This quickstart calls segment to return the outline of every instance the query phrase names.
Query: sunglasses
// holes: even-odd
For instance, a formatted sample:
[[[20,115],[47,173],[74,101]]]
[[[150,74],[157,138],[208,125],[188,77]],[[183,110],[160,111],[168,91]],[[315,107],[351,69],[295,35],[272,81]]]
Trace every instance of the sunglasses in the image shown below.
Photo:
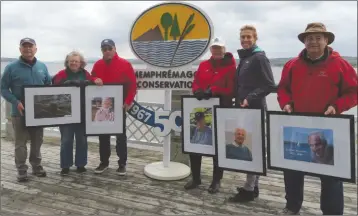
[[[104,52],[108,51],[112,51],[114,49],[111,47],[104,47],[100,49]]]

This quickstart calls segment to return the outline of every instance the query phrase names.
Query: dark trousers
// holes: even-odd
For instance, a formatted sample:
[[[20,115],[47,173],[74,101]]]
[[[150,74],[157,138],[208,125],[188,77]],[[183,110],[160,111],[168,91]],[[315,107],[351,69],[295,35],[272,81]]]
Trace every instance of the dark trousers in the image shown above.
[[[199,181],[201,178],[201,166],[202,156],[200,155],[193,154],[189,154],[190,160],[190,164],[192,175],[193,180],[195,181]],[[223,171],[222,169],[218,167],[218,162],[217,157],[213,156],[213,182],[217,182],[221,180],[223,176]]]
[[[100,135],[99,138],[99,146],[100,160],[103,164],[108,166],[109,164],[109,159],[111,154],[110,135]],[[121,166],[121,165],[125,166],[127,161],[127,137],[125,133],[124,134],[116,136],[116,151],[118,158],[119,156],[118,165]]]
[[[321,186],[320,207],[322,211],[323,215],[343,215],[344,207],[343,184],[341,181],[332,178],[326,177],[321,177]],[[303,200],[304,182],[304,175],[302,172],[292,171],[284,171],[284,178],[286,195],[285,197],[287,201],[286,208],[297,213],[301,208]]]

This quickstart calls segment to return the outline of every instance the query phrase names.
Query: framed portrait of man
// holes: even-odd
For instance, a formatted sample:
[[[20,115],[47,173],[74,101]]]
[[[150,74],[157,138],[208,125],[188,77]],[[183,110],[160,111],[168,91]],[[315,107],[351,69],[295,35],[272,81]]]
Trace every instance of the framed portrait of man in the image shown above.
[[[215,141],[216,152],[218,159],[218,166],[225,170],[233,171],[258,175],[266,175],[265,144],[264,109],[238,108],[234,107],[226,108],[218,106],[214,106],[214,116],[216,140]]]
[[[53,127],[62,125],[67,124],[74,124],[81,123],[81,92],[80,87],[66,86],[55,86],[33,85],[28,86],[23,86],[23,92],[24,98],[22,102],[25,108],[24,113],[24,123],[26,127]]]
[[[213,97],[207,100],[205,99],[199,101],[193,96],[182,96],[181,100],[182,124],[182,131],[181,135],[182,141],[182,149],[183,153],[190,153],[199,154],[205,156],[211,156],[215,155],[215,147],[214,142],[215,138],[214,127],[214,118],[213,107],[216,105],[220,105],[220,97]]]
[[[124,104],[123,85],[117,84],[106,84],[101,86],[93,85],[89,85],[84,88],[85,120],[85,132],[87,136],[96,136],[104,134],[111,135],[116,135],[120,134],[125,133],[125,122],[123,104]]]
[[[355,144],[354,119],[354,115],[324,115],[316,114],[294,113],[290,114],[278,111],[268,111],[267,116],[267,148],[268,168],[276,170],[292,170],[304,172],[308,175],[319,177],[322,176],[327,176],[339,179],[346,182],[356,183]]]

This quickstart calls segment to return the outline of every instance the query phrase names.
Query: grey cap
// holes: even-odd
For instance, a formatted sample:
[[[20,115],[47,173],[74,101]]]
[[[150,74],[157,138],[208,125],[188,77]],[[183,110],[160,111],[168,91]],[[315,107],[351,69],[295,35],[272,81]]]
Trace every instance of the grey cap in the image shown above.
[[[20,46],[24,44],[25,43],[29,43],[35,45],[36,45],[36,43],[34,39],[30,38],[24,38],[20,40]]]
[[[109,39],[104,39],[101,43],[101,47],[106,46],[116,47],[115,46],[115,44],[113,40]]]

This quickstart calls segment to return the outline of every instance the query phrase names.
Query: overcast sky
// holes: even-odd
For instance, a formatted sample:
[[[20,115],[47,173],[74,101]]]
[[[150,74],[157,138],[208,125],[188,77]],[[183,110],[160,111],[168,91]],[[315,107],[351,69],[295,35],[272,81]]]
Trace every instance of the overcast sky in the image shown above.
[[[7,1],[1,3],[1,57],[19,57],[19,52],[18,48],[20,39],[24,37],[31,37],[35,39],[38,45],[37,57],[44,61],[63,60],[66,54],[74,49],[82,51],[86,58],[101,58],[100,45],[101,39],[111,38],[116,42],[118,54],[126,58],[134,58],[128,42],[131,25],[142,11],[159,2],[127,2],[123,1],[99,2],[36,2],[32,1],[26,2],[17,2]],[[257,27],[259,36],[258,45],[265,50],[269,58],[296,56],[304,45],[298,41],[297,34],[303,31],[309,22],[319,21],[325,23],[328,29],[336,34],[336,40],[331,46],[345,56],[357,56],[357,2],[352,1],[348,2],[339,1],[303,2],[293,1],[281,2],[247,1],[226,2],[212,1],[191,1],[190,3],[196,5],[205,11],[213,21],[215,35],[225,39],[228,51],[233,52],[237,58],[236,50],[240,48],[239,35],[239,28],[245,24],[252,24]]]

